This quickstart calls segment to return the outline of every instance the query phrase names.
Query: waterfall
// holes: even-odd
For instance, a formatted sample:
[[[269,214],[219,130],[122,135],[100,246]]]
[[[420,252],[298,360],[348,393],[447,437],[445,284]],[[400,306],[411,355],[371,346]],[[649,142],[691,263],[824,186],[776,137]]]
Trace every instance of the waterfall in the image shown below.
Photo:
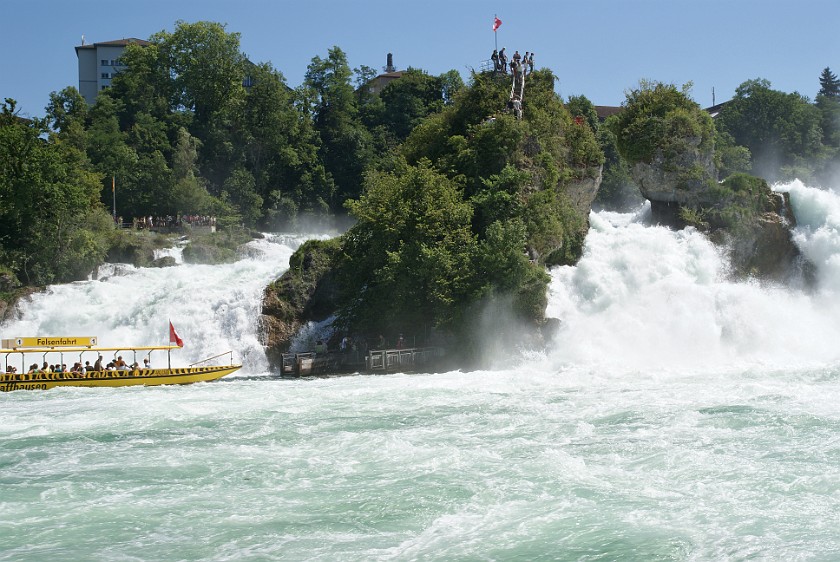
[[[137,268],[124,264],[105,264],[91,280],[49,287],[45,292],[33,295],[31,302],[22,303],[23,314],[21,319],[6,322],[1,329],[4,337],[55,335],[82,336],[98,336],[100,346],[122,346],[164,345],[168,343],[168,321],[172,322],[185,342],[184,350],[172,353],[172,366],[182,366],[229,350],[233,351],[234,360],[243,362],[243,374],[265,373],[269,367],[259,340],[258,319],[264,287],[287,269],[290,256],[304,241],[314,236],[298,235],[266,235],[265,239],[250,241],[238,262],[221,265],[181,265],[165,268]],[[162,253],[181,261],[180,248]]]
[[[689,369],[824,364],[840,360],[840,308],[837,297],[840,286],[840,196],[833,192],[807,187],[799,181],[776,187],[777,191],[788,191],[797,221],[794,237],[803,254],[817,266],[819,285],[812,293],[752,281],[730,282],[725,253],[710,243],[706,236],[690,228],[679,231],[644,224],[644,209],[635,214],[593,213],[583,257],[577,265],[553,269],[547,315],[562,320],[552,357],[559,362],[609,364],[631,369],[672,367]]]
[[[797,181],[774,188],[789,193],[797,224],[793,235],[801,251],[817,268],[818,286],[810,292],[751,281],[731,282],[725,253],[713,245],[705,235],[690,228],[679,231],[647,224],[647,206],[634,213],[593,213],[583,256],[577,265],[552,269],[547,315],[562,322],[548,355],[556,364],[607,364],[633,370],[670,367],[687,369],[822,365],[840,360],[840,195],[832,191],[808,187]],[[312,235],[270,235],[248,244],[238,262],[222,265],[184,265],[179,247],[159,254],[173,256],[180,265],[167,268],[137,268],[123,264],[104,265],[94,280],[52,286],[23,304],[23,318],[7,322],[2,328],[3,338],[44,335],[60,336],[98,336],[101,346],[167,344],[170,319],[186,343],[184,350],[173,355],[173,365],[185,365],[231,349],[244,374],[265,373],[269,368],[259,339],[258,320],[264,287],[283,272],[293,251]],[[297,339],[299,345],[320,336],[315,324]]]

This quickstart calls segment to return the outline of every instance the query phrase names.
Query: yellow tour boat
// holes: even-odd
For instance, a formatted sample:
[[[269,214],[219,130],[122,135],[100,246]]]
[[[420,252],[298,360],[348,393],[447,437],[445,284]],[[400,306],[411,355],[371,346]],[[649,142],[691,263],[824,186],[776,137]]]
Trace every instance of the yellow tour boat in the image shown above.
[[[119,387],[141,385],[149,386],[156,385],[186,384],[216,380],[240,369],[242,364],[233,364],[232,352],[226,352],[184,367],[171,367],[170,354],[173,349],[180,349],[184,343],[176,336],[178,345],[145,346],[133,347],[98,347],[96,337],[48,337],[3,339],[0,353],[4,372],[0,372],[0,392],[19,390],[44,390],[56,387],[78,386],[85,387]],[[166,368],[153,368],[153,351],[166,351]],[[228,355],[230,364],[220,365],[202,365]],[[103,364],[104,354],[113,354],[113,360],[107,368]],[[37,362],[27,366],[33,357],[38,357],[44,366],[40,368]],[[130,357],[131,363],[122,360],[123,354]],[[67,361],[74,362],[73,368],[67,369]],[[138,352],[142,361],[138,363]]]

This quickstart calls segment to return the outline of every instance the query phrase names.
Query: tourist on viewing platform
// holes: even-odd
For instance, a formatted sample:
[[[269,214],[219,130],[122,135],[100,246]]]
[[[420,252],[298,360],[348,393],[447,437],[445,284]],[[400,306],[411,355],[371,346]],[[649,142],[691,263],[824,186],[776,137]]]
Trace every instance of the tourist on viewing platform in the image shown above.
[[[500,67],[504,73],[507,73],[507,57],[505,53],[505,48],[502,48],[499,52],[499,59]]]
[[[529,73],[532,73],[534,69],[534,54],[535,53],[531,52],[528,58],[527,62],[529,69]]]
[[[491,56],[491,59],[493,63],[493,71],[496,72],[499,70],[499,55],[497,50],[494,50]]]
[[[513,61],[518,64],[521,60],[522,57],[521,56],[518,51],[519,50],[516,50],[512,58]]]
[[[406,342],[402,333],[399,336],[397,340],[396,347],[398,349],[404,349],[406,346]]]

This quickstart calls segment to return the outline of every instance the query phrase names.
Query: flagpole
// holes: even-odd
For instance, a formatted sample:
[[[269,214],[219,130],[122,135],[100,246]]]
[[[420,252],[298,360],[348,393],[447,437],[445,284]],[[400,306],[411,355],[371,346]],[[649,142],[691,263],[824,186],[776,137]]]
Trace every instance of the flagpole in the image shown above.
[[[112,187],[113,209],[113,219],[116,224],[117,219],[116,208],[115,187],[115,175],[112,175]]]
[[[497,29],[494,29],[494,36],[495,46],[495,50],[498,51],[498,50]],[[497,14],[494,14],[494,25],[495,27],[495,22],[497,18]]]

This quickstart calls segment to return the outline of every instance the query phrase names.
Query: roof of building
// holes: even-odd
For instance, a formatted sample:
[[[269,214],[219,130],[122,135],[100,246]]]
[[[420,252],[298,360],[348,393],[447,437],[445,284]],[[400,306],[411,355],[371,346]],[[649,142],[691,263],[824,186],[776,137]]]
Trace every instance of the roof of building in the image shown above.
[[[621,112],[624,108],[620,106],[594,106],[598,118],[602,121],[606,119],[611,116]]]
[[[123,38],[123,39],[101,42],[76,46],[76,50],[83,49],[94,49],[97,47],[105,47],[112,46],[116,47],[123,46],[127,46],[130,44],[136,44],[142,46],[147,46],[151,44],[151,42],[136,38]]]

